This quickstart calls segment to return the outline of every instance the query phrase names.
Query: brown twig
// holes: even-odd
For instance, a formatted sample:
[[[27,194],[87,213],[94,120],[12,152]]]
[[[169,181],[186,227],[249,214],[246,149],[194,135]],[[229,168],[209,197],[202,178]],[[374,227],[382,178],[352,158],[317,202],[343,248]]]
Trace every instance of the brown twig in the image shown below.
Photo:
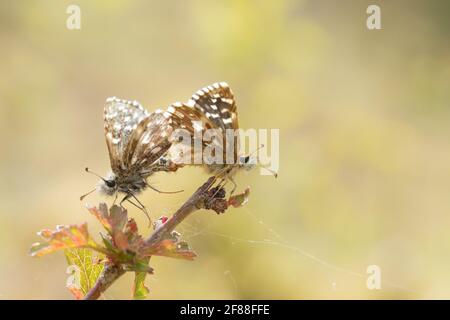
[[[166,238],[170,237],[171,232],[185,219],[193,212],[202,208],[212,209],[217,212],[222,212],[224,209],[224,199],[215,196],[217,192],[212,192],[211,188],[216,179],[215,177],[210,177],[205,183],[194,192],[191,196],[172,216],[167,222],[153,232],[146,242],[149,246],[155,244]],[[126,272],[120,265],[109,263],[105,267],[102,273],[97,280],[93,288],[88,292],[84,298],[86,300],[94,300],[99,298],[101,294],[117,280],[121,276]]]
[[[190,214],[195,211],[202,208],[205,201],[208,197],[208,191],[216,178],[212,177],[199,188],[194,193],[172,216],[168,221],[154,232],[146,241],[149,246],[156,243],[171,235],[169,234]]]

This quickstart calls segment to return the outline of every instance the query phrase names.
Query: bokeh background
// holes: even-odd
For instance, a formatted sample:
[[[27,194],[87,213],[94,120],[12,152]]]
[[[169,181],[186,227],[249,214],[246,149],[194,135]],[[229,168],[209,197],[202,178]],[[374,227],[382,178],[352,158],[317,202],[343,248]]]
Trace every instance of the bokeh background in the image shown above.
[[[83,171],[85,165],[103,174],[110,166],[103,134],[103,107],[106,96],[138,100],[151,111],[175,101],[186,101],[198,88],[216,81],[228,81],[237,99],[241,128],[280,128],[280,169],[278,179],[260,175],[258,170],[237,175],[239,191],[250,185],[252,192],[248,205],[219,216],[204,211],[195,213],[179,230],[199,255],[194,263],[159,257],[151,261],[157,273],[147,279],[151,299],[245,299],[450,298],[450,107],[450,6],[448,1],[348,1],[265,1],[261,0],[193,1],[3,1],[0,5],[0,140],[0,299],[72,299],[65,286],[67,265],[62,252],[37,259],[27,255],[30,245],[39,239],[35,232],[46,227],[87,221],[93,235],[101,229],[78,198],[98,181]],[[208,176],[199,169],[184,169],[178,173],[157,175],[150,181],[162,190],[186,190],[183,194],[167,195],[147,191],[141,198],[154,217],[172,213]],[[108,299],[131,298],[132,274],[122,277],[104,296]],[[369,31],[366,27],[366,9],[370,3],[381,6],[382,30]],[[66,7],[72,3],[81,7],[81,30],[66,29]],[[367,266],[380,265],[383,281],[381,290],[366,289]],[[144,215],[136,209],[129,208],[145,235],[149,233]],[[85,200],[93,205],[106,199],[94,194]]]

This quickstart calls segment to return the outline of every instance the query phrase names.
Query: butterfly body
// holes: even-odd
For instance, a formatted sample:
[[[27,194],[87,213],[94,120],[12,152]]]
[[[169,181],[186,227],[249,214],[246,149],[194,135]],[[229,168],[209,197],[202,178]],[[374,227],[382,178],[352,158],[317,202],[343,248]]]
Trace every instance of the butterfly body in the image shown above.
[[[150,113],[146,110],[136,101],[128,101],[113,97],[107,99],[104,110],[104,126],[106,142],[108,148],[111,170],[106,176],[102,177],[95,189],[101,194],[109,196],[124,194],[121,204],[126,200],[142,210],[148,215],[145,208],[135,196],[147,188],[163,193],[148,184],[147,179],[154,173],[160,171],[174,171],[169,162],[163,160],[162,156],[167,153],[172,144],[171,135],[174,129],[170,115],[160,110]]]
[[[123,176],[116,176],[112,171],[106,176],[105,180],[101,180],[97,186],[98,191],[102,194],[112,196],[117,193],[130,194],[134,195],[138,194],[148,187],[146,177],[142,174],[138,172]]]
[[[203,148],[214,147],[215,152],[221,153],[221,162],[214,161],[193,165],[200,165],[209,173],[225,181],[229,180],[235,185],[233,178],[234,174],[242,169],[249,170],[254,167],[254,159],[248,156],[244,156],[240,154],[237,109],[233,93],[227,83],[223,82],[218,82],[203,88],[194,93],[187,103],[175,103],[167,110],[175,118],[181,119],[180,128],[190,131],[192,137],[197,136],[199,130],[205,132],[211,129],[217,133],[208,139],[202,139]],[[190,147],[191,152],[195,159],[195,148]],[[201,123],[201,127],[196,126],[195,123]],[[172,158],[176,158],[175,154]]]
[[[254,162],[254,158],[247,156],[239,156],[237,163],[227,164],[221,164],[213,163],[206,165],[205,170],[210,174],[212,174],[219,178],[233,177],[235,174],[241,170],[249,171],[255,166]]]

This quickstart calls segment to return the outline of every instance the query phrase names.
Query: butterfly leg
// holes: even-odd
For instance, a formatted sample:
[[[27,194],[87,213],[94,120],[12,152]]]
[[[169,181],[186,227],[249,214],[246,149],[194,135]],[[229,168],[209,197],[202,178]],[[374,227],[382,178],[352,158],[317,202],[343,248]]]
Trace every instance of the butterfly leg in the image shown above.
[[[227,184],[228,183],[228,179],[227,178],[223,178],[222,182],[219,186],[219,189],[223,189]]]
[[[151,219],[146,209],[134,195],[130,193],[129,193],[124,196],[124,197],[120,202],[120,207],[124,209],[123,202],[127,201],[131,204],[139,209],[144,212],[144,213],[147,217],[149,221],[150,227],[151,225]],[[131,196],[132,197],[139,203],[137,204],[130,200]]]
[[[126,194],[122,200],[121,200],[119,204],[121,208],[125,209],[123,205],[123,202],[128,200],[129,199],[131,195],[130,194]]]
[[[215,193],[212,196],[213,199],[217,194],[226,184],[226,179],[222,178],[221,178],[217,184]]]
[[[149,221],[149,226],[151,226],[151,219],[146,208],[139,200],[134,194],[130,194],[130,197],[132,197],[136,200],[138,204],[137,204],[133,202],[129,199],[126,200],[129,202],[144,212],[144,213],[147,217]]]
[[[115,198],[113,202],[113,204],[114,206],[116,202],[118,197],[118,192],[116,192]]]
[[[226,193],[225,192],[224,187],[227,183],[227,182],[226,178],[221,178],[215,187],[210,190],[214,190],[214,192],[210,197],[208,201],[210,205],[215,199],[215,198],[217,194],[219,199],[220,198],[224,197]],[[223,194],[222,195],[218,195],[222,190],[223,192]]]
[[[214,178],[210,183],[208,188],[210,188],[216,183],[218,178],[216,177],[218,176],[213,176]]]
[[[234,177],[229,176],[231,177],[228,177],[229,181],[233,184],[233,188],[230,193],[230,197],[232,196],[235,191],[237,187],[237,185],[233,178]]]

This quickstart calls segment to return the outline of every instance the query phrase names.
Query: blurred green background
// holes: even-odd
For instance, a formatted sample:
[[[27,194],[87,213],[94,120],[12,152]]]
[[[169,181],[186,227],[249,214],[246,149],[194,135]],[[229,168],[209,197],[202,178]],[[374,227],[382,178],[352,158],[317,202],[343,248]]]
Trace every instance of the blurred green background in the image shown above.
[[[27,256],[30,244],[38,240],[35,231],[56,225],[88,221],[91,232],[96,235],[101,228],[78,199],[98,181],[83,171],[85,165],[103,174],[110,166],[103,134],[103,107],[106,96],[138,100],[151,111],[175,101],[185,101],[199,88],[215,81],[227,81],[235,93],[242,128],[280,128],[281,147],[279,179],[259,175],[259,169],[237,175],[239,191],[250,185],[252,191],[248,205],[220,216],[204,211],[195,213],[179,230],[200,256],[193,262],[156,257],[151,262],[157,273],[147,279],[151,299],[217,299],[262,298],[266,299],[427,298],[450,298],[450,124],[450,6],[448,1],[305,1],[87,1],[3,1],[0,5],[0,71],[0,144],[0,299],[72,299],[65,286],[67,265],[62,252],[38,259]],[[140,197],[154,217],[172,213],[208,176],[199,169],[184,169],[176,174],[159,174],[150,181],[163,190],[186,189],[182,194],[166,195],[148,191]],[[108,299],[131,298],[132,274],[122,277],[104,296]],[[375,263],[382,270],[382,290],[370,290],[366,286],[366,268]],[[369,31],[366,26],[368,4],[381,5],[382,30]],[[66,7],[74,3],[81,7],[81,30],[66,29]],[[135,208],[129,209],[147,235],[145,216]],[[94,194],[85,201],[94,204],[105,200]]]

